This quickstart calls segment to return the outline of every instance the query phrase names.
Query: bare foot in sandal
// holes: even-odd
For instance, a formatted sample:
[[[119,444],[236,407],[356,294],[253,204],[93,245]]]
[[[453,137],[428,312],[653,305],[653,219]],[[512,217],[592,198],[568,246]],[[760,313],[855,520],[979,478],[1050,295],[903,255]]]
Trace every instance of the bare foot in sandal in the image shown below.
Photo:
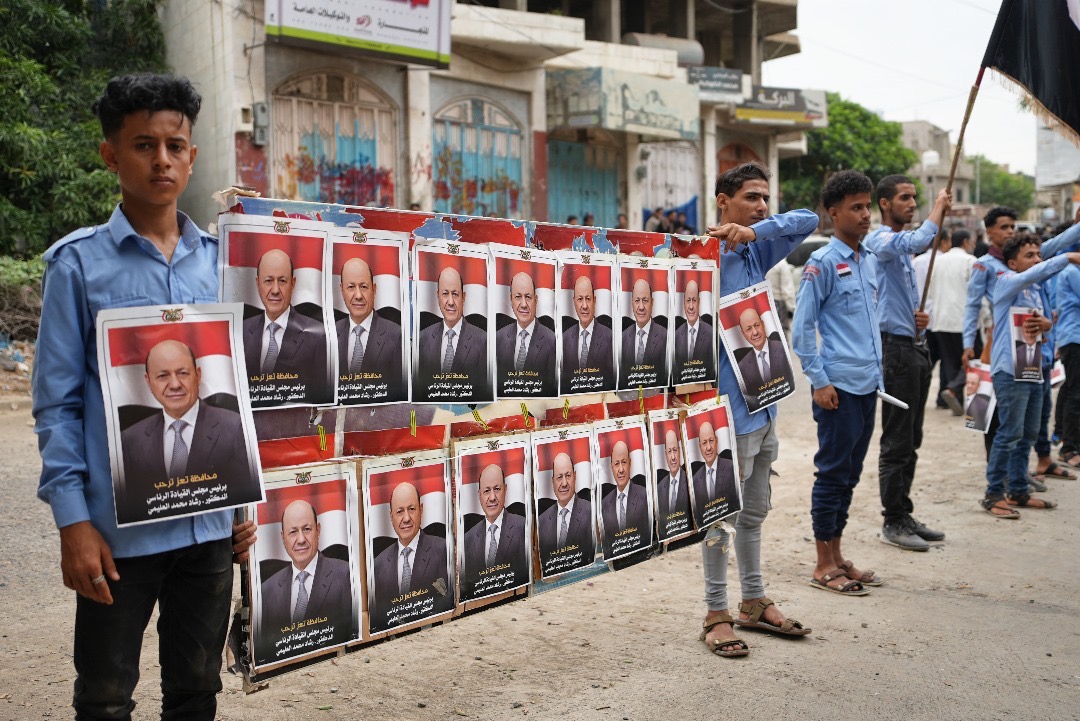
[[[774,603],[767,606],[761,615],[761,619],[771,625],[779,627],[783,625],[784,621],[786,620],[786,616],[778,610],[777,606]],[[751,607],[755,602],[764,600],[766,597],[751,599],[744,599],[743,603]],[[750,611],[743,611],[740,607],[739,620],[748,620],[750,616]]]
[[[877,575],[873,570],[862,570],[854,566],[853,562],[849,560],[842,560],[837,564],[839,569],[846,573],[849,579],[858,581],[864,585],[873,586],[879,586],[883,584],[883,579]]]
[[[718,623],[709,630],[704,637],[704,641],[709,648],[714,650],[714,653],[718,651],[722,654],[733,653],[748,649],[747,644],[736,636],[731,623]],[[705,621],[706,625],[728,614],[727,610],[721,611],[708,611]]]

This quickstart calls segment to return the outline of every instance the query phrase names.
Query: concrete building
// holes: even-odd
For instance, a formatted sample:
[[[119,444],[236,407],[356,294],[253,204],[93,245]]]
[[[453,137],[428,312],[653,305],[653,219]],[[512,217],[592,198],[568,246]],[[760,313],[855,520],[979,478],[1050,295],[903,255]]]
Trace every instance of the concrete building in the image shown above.
[[[1054,225],[1072,220],[1080,203],[1080,150],[1068,139],[1055,130],[1040,124],[1037,133],[1036,182],[1036,202],[1040,210],[1040,221],[1044,224]]]
[[[717,172],[752,158],[776,167],[781,156],[805,152],[804,129],[827,123],[823,92],[758,87],[762,60],[797,53],[796,0],[751,0],[730,13],[705,0],[487,0],[469,3],[411,2],[394,9],[400,14],[444,10],[450,15],[449,68],[441,69],[401,59],[371,58],[344,44],[327,44],[319,32],[281,33],[275,13],[307,12],[312,22],[342,21],[354,27],[371,22],[369,15],[349,16],[327,0],[309,0],[301,6],[276,0],[229,1],[170,0],[161,8],[169,64],[194,81],[204,96],[203,113],[195,129],[200,165],[184,203],[202,224],[218,212],[210,193],[235,184],[249,185],[269,197],[406,208],[564,222],[569,215],[594,214],[596,225],[615,226],[618,212],[628,213],[630,228],[641,228],[648,207],[681,208],[698,229],[715,220],[712,188]],[[350,8],[357,13],[373,3],[357,2]]]
[[[947,185],[955,146],[950,142],[949,132],[923,120],[902,122],[902,144],[915,152],[918,157],[917,163],[907,172],[911,177],[919,179],[924,191],[916,217],[917,221],[925,219],[931,210],[934,196]],[[975,222],[979,200],[976,196],[975,168],[963,157],[958,164],[953,184],[953,208],[949,219],[970,219]]]

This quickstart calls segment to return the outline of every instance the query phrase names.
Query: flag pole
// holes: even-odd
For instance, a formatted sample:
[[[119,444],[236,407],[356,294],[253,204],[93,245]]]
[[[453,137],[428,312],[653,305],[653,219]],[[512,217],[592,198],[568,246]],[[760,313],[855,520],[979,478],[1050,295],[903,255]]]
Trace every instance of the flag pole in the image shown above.
[[[964,137],[986,67],[980,67],[976,80],[969,92],[969,97],[952,160],[946,190],[951,193],[953,183],[959,161],[962,155]],[[943,216],[942,225],[932,243],[930,261],[928,265],[926,278],[919,307],[919,312],[924,312],[926,304],[939,242],[945,231],[944,224],[945,220]],[[924,333],[917,330],[917,335],[920,339]]]

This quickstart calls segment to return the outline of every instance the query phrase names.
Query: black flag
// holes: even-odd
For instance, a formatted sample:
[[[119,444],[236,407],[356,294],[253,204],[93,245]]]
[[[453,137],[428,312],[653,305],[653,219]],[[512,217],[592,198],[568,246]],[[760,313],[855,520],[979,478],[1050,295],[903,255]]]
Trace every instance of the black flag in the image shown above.
[[[1080,145],[1080,28],[1080,0],[1004,0],[982,63],[984,68],[991,68],[1012,80],[1028,91],[1038,114],[1051,125],[1061,124],[1060,130]]]

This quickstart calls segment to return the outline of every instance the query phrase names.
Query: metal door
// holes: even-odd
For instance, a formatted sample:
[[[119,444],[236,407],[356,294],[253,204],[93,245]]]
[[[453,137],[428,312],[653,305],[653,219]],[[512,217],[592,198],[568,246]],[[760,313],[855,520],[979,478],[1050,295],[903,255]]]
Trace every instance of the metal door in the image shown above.
[[[548,217],[550,222],[565,223],[569,216],[576,216],[581,223],[586,213],[591,213],[595,216],[594,224],[603,227],[614,227],[617,221],[619,198],[618,148],[609,145],[549,140],[547,145],[548,165]]]

